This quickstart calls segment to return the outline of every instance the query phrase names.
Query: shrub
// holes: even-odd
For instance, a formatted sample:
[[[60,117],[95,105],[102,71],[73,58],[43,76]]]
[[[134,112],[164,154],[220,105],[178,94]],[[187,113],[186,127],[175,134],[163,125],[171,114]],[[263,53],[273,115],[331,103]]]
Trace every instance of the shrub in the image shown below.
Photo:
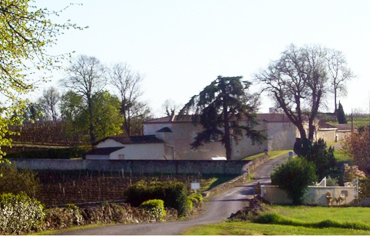
[[[330,146],[328,150],[326,144],[323,139],[319,139],[318,141],[313,143],[313,144],[310,148],[306,156],[305,156],[307,160],[312,162],[315,164],[316,168],[316,174],[319,178],[318,181],[334,172],[334,169],[336,165],[336,160],[334,156],[334,148],[331,147]]]
[[[34,198],[31,198],[24,193],[19,194],[15,195],[11,193],[0,194],[0,234],[14,234],[27,233],[39,229],[43,220],[45,214],[44,213],[42,204]]]
[[[307,189],[308,185],[313,183],[317,178],[315,171],[315,165],[311,162],[308,161],[303,158],[299,157],[292,159],[285,163],[276,167],[271,175],[272,184],[277,185],[283,190],[287,193],[288,197],[292,200],[294,205],[298,205],[302,203],[304,194]]]
[[[187,197],[192,203],[192,205],[196,206],[196,207],[201,205],[201,204],[203,200],[203,196],[200,194],[194,193],[192,194]]]
[[[166,216],[166,212],[164,208],[164,201],[159,199],[151,199],[153,200],[148,200],[144,202],[140,205],[140,207],[146,210],[151,216],[151,217],[155,218],[160,221]]]
[[[11,193],[18,194],[22,192],[26,193],[29,196],[35,197],[40,188],[40,183],[37,177],[37,173],[31,170],[19,170],[14,167],[10,165],[6,165],[4,166],[0,166],[0,193]]]
[[[125,200],[133,206],[140,206],[142,202],[153,199],[160,199],[164,201],[165,207],[173,208],[177,210],[180,216],[185,215],[188,209],[186,204],[187,194],[187,190],[186,185],[182,183],[177,181],[173,181],[159,182],[160,181],[152,182],[148,182],[141,180],[130,186],[128,190],[125,193]]]

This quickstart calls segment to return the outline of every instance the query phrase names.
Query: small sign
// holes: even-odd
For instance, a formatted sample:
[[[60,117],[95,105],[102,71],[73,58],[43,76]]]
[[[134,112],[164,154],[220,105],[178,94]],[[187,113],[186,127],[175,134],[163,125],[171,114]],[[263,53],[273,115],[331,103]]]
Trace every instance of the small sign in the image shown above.
[[[199,190],[200,188],[200,183],[194,182],[192,183],[191,184],[191,188],[194,190]]]

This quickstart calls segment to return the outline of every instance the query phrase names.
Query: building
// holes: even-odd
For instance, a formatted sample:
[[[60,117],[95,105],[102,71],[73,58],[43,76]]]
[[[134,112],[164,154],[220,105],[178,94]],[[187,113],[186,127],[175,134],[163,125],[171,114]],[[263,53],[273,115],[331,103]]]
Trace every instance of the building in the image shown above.
[[[196,136],[203,128],[199,125],[197,126],[193,124],[191,116],[169,116],[160,118],[148,120],[143,123],[144,131],[144,135],[152,135],[165,142],[165,155],[167,159],[182,160],[211,160],[212,157],[226,157],[225,149],[220,142],[213,142],[205,144],[196,149],[191,149],[191,144]],[[287,149],[292,149],[297,135],[296,128],[284,114],[276,113],[269,113],[265,114],[258,114],[259,125],[254,128],[260,131],[266,136],[267,140],[261,144],[257,144],[253,145],[251,140],[247,137],[241,138],[236,142],[232,140],[232,160],[238,160],[250,155],[267,151]]]

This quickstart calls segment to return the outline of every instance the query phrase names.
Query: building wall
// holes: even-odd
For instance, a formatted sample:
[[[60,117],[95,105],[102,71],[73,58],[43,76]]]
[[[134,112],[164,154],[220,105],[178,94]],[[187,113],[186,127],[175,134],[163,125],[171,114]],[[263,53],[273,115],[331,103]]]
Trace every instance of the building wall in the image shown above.
[[[337,130],[337,134],[336,132],[337,137],[337,141],[342,141],[346,139],[351,133],[351,131],[349,130]]]
[[[317,140],[321,138],[322,139],[327,143],[331,142],[335,142],[337,140],[335,140],[337,133],[335,129],[326,130],[320,129],[319,130],[317,133]]]
[[[202,131],[201,125],[195,126],[191,123],[163,123],[161,124],[144,124],[144,135],[150,135],[155,134],[157,138],[162,139],[168,146],[173,147],[174,155],[174,160],[209,160],[213,157],[219,156],[222,157],[226,156],[225,148],[220,142],[210,143],[206,143],[195,150],[190,146],[198,132]],[[293,148],[296,136],[296,129],[294,125],[289,122],[262,122],[255,128],[258,130],[264,132],[264,134],[269,139],[260,144],[256,143],[254,146],[249,138],[243,138],[237,141],[239,142],[232,141],[232,160],[239,160],[247,156],[263,152],[266,150],[272,151],[274,150],[289,149]],[[170,133],[154,133],[158,130],[165,127],[168,127],[174,132]],[[170,157],[170,154],[167,150],[166,156]]]
[[[113,160],[165,160],[164,156],[165,154],[165,148],[164,143],[151,143],[147,144],[125,144],[123,149],[118,150],[110,154],[110,159]]]
[[[329,192],[333,198],[338,198],[342,194],[347,195],[344,201],[339,204],[344,205],[349,205],[354,203],[355,197],[355,191],[354,187],[332,186],[325,186],[327,187],[319,186],[309,186],[307,191],[304,196],[304,203],[306,204],[313,205],[328,206],[328,201],[325,195]],[[261,196],[266,200],[272,204],[281,204],[283,205],[292,204],[292,201],[288,198],[286,192],[278,188],[278,186],[269,185],[265,185],[261,187]],[[332,202],[333,205],[336,205],[336,202]]]
[[[296,141],[297,129],[291,122],[268,122],[266,123],[267,131],[268,146],[267,149],[269,151],[282,150],[293,149],[295,141]]]
[[[126,145],[123,145],[123,144],[112,139],[108,139],[102,142],[98,143],[96,147],[99,148],[117,147],[122,147]]]

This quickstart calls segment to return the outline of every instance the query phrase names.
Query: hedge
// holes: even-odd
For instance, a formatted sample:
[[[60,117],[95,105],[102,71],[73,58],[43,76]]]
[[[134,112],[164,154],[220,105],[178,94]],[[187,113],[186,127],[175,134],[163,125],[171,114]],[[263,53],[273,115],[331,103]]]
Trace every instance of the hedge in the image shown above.
[[[166,212],[164,208],[164,201],[159,199],[151,199],[153,200],[148,200],[144,202],[139,206],[144,209],[153,217],[157,219],[157,221],[162,221],[165,216],[166,216]]]
[[[141,180],[130,186],[128,190],[125,193],[125,198],[126,202],[136,207],[141,205],[145,201],[153,199],[160,199],[164,201],[165,207],[173,208],[177,210],[180,216],[186,215],[188,210],[187,199],[187,189],[184,183],[176,181],[170,181],[162,182],[156,181],[148,182]]]

